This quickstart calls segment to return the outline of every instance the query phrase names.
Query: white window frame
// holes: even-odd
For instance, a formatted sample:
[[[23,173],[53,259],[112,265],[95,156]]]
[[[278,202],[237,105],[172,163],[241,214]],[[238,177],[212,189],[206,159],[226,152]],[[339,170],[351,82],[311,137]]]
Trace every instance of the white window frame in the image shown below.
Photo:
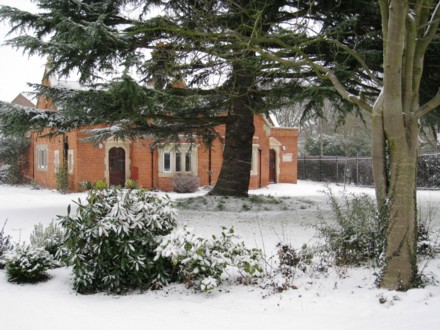
[[[36,147],[36,158],[37,170],[40,171],[47,171],[48,169],[48,145],[46,144],[38,144]]]
[[[60,160],[60,154],[59,150],[54,150],[54,169],[55,173],[58,173],[59,172]]]
[[[162,167],[161,167],[164,173],[170,173],[172,170],[172,166],[173,160],[172,153],[169,151],[164,151],[161,158],[162,160]],[[165,168],[165,158],[167,154],[169,158],[168,161],[168,166],[169,167]]]
[[[74,168],[74,150],[69,149],[68,151],[67,160],[67,166],[68,174],[73,174]]]
[[[188,143],[184,143],[180,144],[169,144],[159,147],[159,177],[171,177],[177,174],[188,174],[198,176],[198,150],[197,145],[192,144]],[[169,153],[170,164],[170,168],[165,168],[165,155]],[[188,171],[186,162],[188,152],[190,155],[190,167]],[[178,166],[176,166],[176,162],[179,157],[175,156],[179,153],[180,155],[180,171],[178,171]]]
[[[260,163],[259,154],[259,149],[260,145],[258,144],[253,144],[252,147],[251,169],[250,175],[253,176],[254,176],[258,175],[259,171],[259,161]]]

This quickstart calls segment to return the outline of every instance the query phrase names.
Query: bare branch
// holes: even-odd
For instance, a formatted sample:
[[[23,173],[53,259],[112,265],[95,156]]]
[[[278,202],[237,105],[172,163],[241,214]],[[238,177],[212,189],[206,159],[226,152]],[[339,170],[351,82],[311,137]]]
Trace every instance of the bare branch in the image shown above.
[[[322,67],[321,68],[326,71],[326,75],[331,81],[338,92],[344,99],[352,103],[357,105],[361,108],[371,113],[373,109],[371,105],[366,102],[362,95],[360,96],[356,96],[350,93],[346,90],[332,70],[326,69]]]
[[[427,114],[431,111],[440,106],[440,88],[439,91],[436,96],[429,101],[423,105],[417,110],[413,113],[416,118],[420,118]]]

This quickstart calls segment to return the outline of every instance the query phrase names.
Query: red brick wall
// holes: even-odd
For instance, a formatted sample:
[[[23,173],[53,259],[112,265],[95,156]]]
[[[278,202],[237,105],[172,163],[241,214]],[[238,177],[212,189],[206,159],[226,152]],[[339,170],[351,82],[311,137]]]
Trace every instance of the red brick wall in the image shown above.
[[[297,183],[297,168],[298,146],[297,142],[298,134],[298,130],[293,128],[271,128],[271,135],[278,141],[283,145],[280,149],[280,164],[279,182],[286,183]]]
[[[264,119],[258,115],[254,118],[255,132],[253,144],[259,146],[260,151],[256,149],[257,157],[256,175],[251,175],[249,188],[254,189],[269,185],[269,163],[270,135],[282,144],[279,155],[279,182],[296,183],[297,177],[297,141],[298,131],[294,129],[288,129],[269,127]],[[79,183],[84,180],[92,182],[105,179],[106,165],[106,150],[104,142],[97,146],[80,140],[87,136],[81,131],[75,130],[68,134],[69,149],[74,151],[74,169],[73,174],[69,174],[70,185],[71,191],[78,191]],[[136,140],[130,145],[131,177],[141,186],[148,189],[157,189],[165,191],[172,191],[172,177],[158,177],[158,151],[156,147],[153,151],[153,159],[151,154],[150,145],[153,141],[152,139]],[[29,166],[27,171],[37,184],[50,188],[56,188],[56,181],[54,171],[54,150],[59,150],[61,163],[63,158],[63,145],[61,136],[51,139],[38,137],[37,134],[33,134],[33,153],[29,153]],[[211,157],[211,185],[215,185],[219,175],[223,159],[223,142],[217,139],[213,142]],[[209,157],[209,150],[199,141],[198,148],[198,174],[201,186],[208,185]],[[36,145],[41,143],[48,144],[48,171],[37,170],[36,157]],[[225,127],[221,126],[217,129],[223,137]],[[292,154],[292,162],[287,161],[285,154]],[[153,165],[153,175],[150,171]]]

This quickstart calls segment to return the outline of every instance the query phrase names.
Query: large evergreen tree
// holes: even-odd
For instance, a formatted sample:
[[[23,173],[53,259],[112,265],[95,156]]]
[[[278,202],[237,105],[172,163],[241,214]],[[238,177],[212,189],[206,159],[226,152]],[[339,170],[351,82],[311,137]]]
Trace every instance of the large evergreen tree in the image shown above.
[[[266,112],[277,103],[283,93],[290,90],[295,78],[290,72],[284,75],[285,79],[276,81],[276,66],[267,67],[265,61],[236,36],[242,35],[249,39],[257,26],[259,31],[267,32],[284,21],[294,19],[298,13],[285,10],[287,5],[293,6],[294,0],[270,1],[263,0],[219,1],[169,1],[105,0],[96,1],[56,0],[41,0],[37,3],[42,12],[33,14],[6,7],[0,8],[0,17],[10,21],[14,31],[22,29],[28,32],[7,42],[31,54],[50,55],[52,72],[67,76],[79,71],[81,83],[92,84],[88,90],[73,91],[39,87],[39,92],[48,95],[61,110],[56,114],[47,111],[43,117],[35,111],[17,112],[4,103],[2,117],[7,130],[23,130],[50,126],[62,132],[69,128],[103,123],[110,124],[111,128],[94,131],[96,138],[106,138],[111,134],[123,138],[136,138],[146,134],[178,139],[185,132],[189,138],[195,133],[201,135],[220,124],[226,124],[224,160],[220,175],[212,194],[246,195],[249,183],[252,152],[253,114]],[[99,81],[104,75],[121,73],[110,82]],[[156,89],[149,89],[143,84],[152,79]],[[276,98],[272,97],[272,90],[276,91]]]

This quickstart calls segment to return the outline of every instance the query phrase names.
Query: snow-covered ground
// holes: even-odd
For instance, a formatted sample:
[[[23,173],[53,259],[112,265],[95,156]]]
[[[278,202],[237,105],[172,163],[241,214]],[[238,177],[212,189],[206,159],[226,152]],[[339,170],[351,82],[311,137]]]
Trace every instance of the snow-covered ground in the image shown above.
[[[180,285],[172,285],[164,290],[116,296],[102,294],[88,295],[78,295],[71,288],[70,269],[63,268],[50,271],[52,277],[47,282],[34,285],[18,285],[7,282],[4,270],[0,272],[0,328],[10,330],[99,329],[272,329],[440,329],[440,287],[431,285],[406,292],[391,292],[374,287],[375,276],[372,269],[333,269],[326,276],[322,275],[316,278],[299,277],[295,283],[298,289],[276,293],[254,286],[244,286],[223,283],[216,291],[209,294],[197,293]],[[188,225],[195,228],[198,233],[209,235],[220,231],[220,226],[234,226],[235,230],[248,245],[264,249],[269,255],[275,251],[275,246],[281,239],[298,247],[313,240],[314,231],[309,225],[315,223],[317,207],[327,212],[326,197],[320,192],[326,188],[318,183],[300,181],[297,185],[279,184],[252,191],[251,194],[277,196],[282,198],[283,204],[273,207],[254,206],[237,210],[229,201],[223,210],[219,211],[219,204],[208,204],[204,207],[183,207],[178,216],[179,225]],[[84,199],[86,194],[74,194],[62,195],[52,191],[0,185],[0,227],[8,219],[5,231],[16,240],[28,240],[35,224],[42,223],[46,225],[58,216],[66,214],[67,206],[73,200]],[[440,191],[419,191],[418,200],[423,209],[434,209],[440,202]],[[440,278],[440,259],[434,259],[428,264],[423,273]],[[374,194],[373,189],[346,186],[348,192]],[[203,197],[203,191],[195,194],[185,195],[169,194],[175,200],[190,196]],[[440,213],[434,216],[433,228],[440,228]],[[343,190],[343,186],[330,185],[333,191]],[[237,204],[243,206],[246,202],[242,200]],[[386,303],[378,302],[382,296]]]

